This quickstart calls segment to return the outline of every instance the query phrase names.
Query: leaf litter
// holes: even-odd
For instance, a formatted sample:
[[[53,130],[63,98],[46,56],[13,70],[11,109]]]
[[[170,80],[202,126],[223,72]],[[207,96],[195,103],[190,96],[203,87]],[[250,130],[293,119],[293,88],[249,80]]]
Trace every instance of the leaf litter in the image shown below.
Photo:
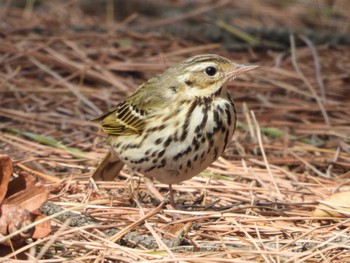
[[[281,50],[267,41],[261,48],[246,48],[246,43],[231,45],[188,33],[184,36],[165,34],[162,29],[176,21],[180,27],[190,21],[198,23],[205,21],[226,37],[237,34],[241,41],[249,41],[250,34],[242,31],[247,25],[256,26],[262,21],[271,26],[293,27],[295,31],[322,26],[327,30],[342,33],[349,26],[348,17],[349,4],[344,0],[328,6],[320,1],[318,6],[306,5],[290,1],[285,8],[274,1],[258,1],[254,6],[240,2],[220,1],[216,5],[206,0],[203,8],[180,15],[151,19],[141,13],[132,12],[120,22],[113,21],[112,1],[106,1],[107,14],[97,16],[89,14],[78,1],[49,1],[33,6],[34,1],[26,1],[26,7],[4,4],[0,21],[0,152],[9,155],[14,162],[14,178],[25,172],[32,174],[49,192],[49,200],[40,209],[51,221],[52,233],[35,240],[27,236],[22,246],[14,247],[3,256],[3,260],[19,261],[23,258],[45,262],[59,262],[72,259],[77,262],[200,262],[306,262],[322,261],[345,262],[350,256],[350,226],[348,201],[334,200],[334,196],[348,193],[350,189],[350,97],[348,93],[350,65],[350,50],[348,46],[325,44],[314,45],[310,38],[297,34],[288,40],[290,50]],[[125,168],[115,182],[92,182],[89,177],[106,152],[105,137],[91,119],[123,99],[145,80],[184,58],[197,54],[210,52],[220,54],[240,63],[254,63],[264,66],[254,73],[243,76],[228,85],[228,89],[237,104],[239,125],[232,141],[223,155],[200,176],[173,186],[181,210],[171,210],[148,191],[147,181]],[[168,186],[155,181],[154,187],[165,197],[168,191]],[[211,6],[223,16],[219,19],[212,15]],[[228,19],[224,10],[238,15]],[[293,10],[281,16],[281,8]],[[254,35],[254,46],[260,43]],[[177,1],[180,7],[187,1]],[[322,208],[323,214],[314,212]]]

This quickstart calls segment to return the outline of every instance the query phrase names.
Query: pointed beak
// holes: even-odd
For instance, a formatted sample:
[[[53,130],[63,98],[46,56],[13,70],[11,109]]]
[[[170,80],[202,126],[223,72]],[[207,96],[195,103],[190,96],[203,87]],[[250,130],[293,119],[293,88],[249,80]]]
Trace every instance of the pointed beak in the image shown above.
[[[228,76],[229,78],[234,77],[243,73],[245,73],[256,69],[260,67],[261,66],[255,65],[238,65],[234,70],[228,73]]]

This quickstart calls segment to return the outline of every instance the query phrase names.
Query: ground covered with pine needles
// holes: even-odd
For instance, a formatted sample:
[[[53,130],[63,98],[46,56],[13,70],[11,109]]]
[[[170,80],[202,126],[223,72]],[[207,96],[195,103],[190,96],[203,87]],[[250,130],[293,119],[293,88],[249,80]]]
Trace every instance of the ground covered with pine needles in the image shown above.
[[[45,1],[33,7],[33,1],[26,1],[26,7],[15,6],[5,1],[0,11],[0,153],[9,155],[14,162],[15,175],[22,172],[30,173],[50,189],[50,197],[41,210],[52,217],[52,234],[40,240],[28,240],[24,247],[14,248],[3,260],[40,259],[44,262],[59,262],[65,260],[89,262],[346,262],[350,257],[350,234],[349,205],[335,208],[340,214],[321,217],[313,212],[316,207],[334,193],[350,192],[350,47],[345,43],[334,43],[334,36],[344,37],[349,30],[349,4],[345,1],[337,1],[332,7],[319,0],[315,6],[292,1],[286,6],[268,1],[256,1],[254,5],[224,1],[203,1],[205,5],[197,3],[182,12],[152,19],[134,12],[117,22],[112,11],[119,6],[112,1],[103,2],[102,15],[91,14],[77,1]],[[184,58],[201,53],[216,53],[240,63],[252,63],[262,65],[261,69],[240,77],[227,86],[236,102],[239,122],[232,141],[223,155],[204,172],[192,179],[173,186],[177,203],[182,206],[182,210],[170,210],[147,190],[143,177],[137,177],[125,167],[115,182],[93,182],[89,177],[107,150],[104,136],[92,119],[130,94],[142,82]],[[269,41],[262,43],[252,35],[238,33],[232,29],[262,26],[291,28],[300,34],[287,34],[288,48],[277,46]],[[210,35],[211,26],[216,28],[216,41],[201,35],[180,31],[169,34],[163,29],[170,25],[189,22],[209,25],[205,32]],[[319,43],[307,32],[320,28],[333,39]],[[155,186],[163,196],[167,196],[168,186],[155,181]],[[235,15],[228,19],[224,12],[230,11]],[[179,8],[185,1],[176,1]],[[236,45],[232,35],[240,40]]]

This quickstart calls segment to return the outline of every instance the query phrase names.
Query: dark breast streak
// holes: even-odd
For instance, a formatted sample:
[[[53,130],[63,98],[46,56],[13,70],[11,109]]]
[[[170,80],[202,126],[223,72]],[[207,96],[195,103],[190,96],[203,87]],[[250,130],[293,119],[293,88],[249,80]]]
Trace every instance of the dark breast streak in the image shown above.
[[[185,169],[183,172],[187,173],[189,169],[193,168],[195,166],[201,166],[200,163],[205,161],[208,156],[211,162],[218,158],[222,153],[226,147],[232,136],[235,128],[236,120],[236,112],[233,102],[227,94],[227,100],[219,103],[215,101],[215,97],[209,98],[199,98],[191,102],[182,125],[180,141],[185,141],[185,139],[190,138],[190,143],[180,151],[172,155],[172,162],[179,163],[179,170]],[[198,109],[199,106],[201,109],[201,121],[195,120],[194,112]],[[198,123],[193,130],[189,130],[193,122]],[[165,147],[171,147],[171,143],[166,143]],[[212,123],[208,123],[209,116]],[[183,143],[188,143],[188,139],[187,141]]]
[[[189,179],[203,170],[221,155],[231,138],[235,128],[236,118],[235,108],[233,102],[227,94],[227,99],[214,97],[206,98],[198,98],[195,100],[184,102],[177,115],[174,115],[170,118],[164,116],[161,122],[156,125],[147,127],[141,136],[132,140],[119,142],[116,151],[119,156],[133,169],[146,175],[155,177],[161,181],[168,183],[171,177],[172,182],[177,182]]]

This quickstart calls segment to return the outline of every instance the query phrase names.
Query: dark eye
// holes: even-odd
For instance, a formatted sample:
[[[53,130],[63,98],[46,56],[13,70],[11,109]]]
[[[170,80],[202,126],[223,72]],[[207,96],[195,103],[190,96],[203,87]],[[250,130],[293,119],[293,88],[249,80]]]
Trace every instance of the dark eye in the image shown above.
[[[205,71],[208,76],[214,76],[215,75],[217,71],[215,67],[210,66],[206,68]]]

